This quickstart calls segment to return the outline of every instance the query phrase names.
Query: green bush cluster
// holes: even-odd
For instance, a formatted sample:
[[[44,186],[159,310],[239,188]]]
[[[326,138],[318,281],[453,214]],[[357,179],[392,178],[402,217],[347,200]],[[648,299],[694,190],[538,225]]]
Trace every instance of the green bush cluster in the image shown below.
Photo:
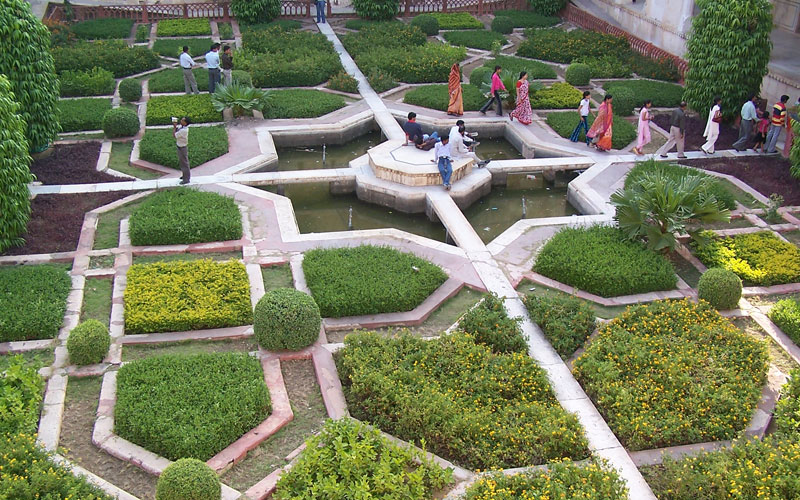
[[[308,286],[324,317],[344,317],[393,312],[410,311],[420,304],[441,285],[446,281],[447,275],[442,269],[427,260],[387,247],[363,245],[351,248],[314,249],[305,253],[303,268]]]
[[[472,29],[484,29],[483,23],[470,14],[466,12],[443,13],[437,12],[433,12],[428,14],[436,18],[439,24],[439,28],[443,30]]]
[[[183,70],[180,68],[171,68],[152,74],[149,78],[148,89],[151,94],[160,93],[170,93],[183,92],[185,88],[183,76]],[[208,70],[201,67],[192,69],[192,71],[198,86],[198,91],[205,92],[208,90]]]
[[[144,47],[129,47],[121,42],[107,41],[105,42],[81,43],[66,47],[57,47],[51,50],[57,73],[80,70],[87,71],[95,67],[99,67],[111,71],[115,78],[122,78],[127,76],[144,72],[158,67],[160,63],[156,53]]]
[[[32,434],[36,433],[39,416],[39,410],[43,397],[44,381],[35,368],[27,366],[22,356],[15,356],[4,371],[0,371],[0,418],[0,440],[7,436],[19,433],[26,434]],[[5,471],[0,468],[0,478]]]
[[[70,27],[70,31],[79,39],[122,39],[130,37],[134,22],[130,19],[103,18],[84,21],[75,24]]]
[[[229,149],[227,133],[223,125],[207,127],[189,127],[189,144],[188,148],[190,168],[200,165],[227,153]],[[146,131],[140,143],[140,158],[144,160],[171,168],[178,169],[180,168],[175,147],[175,140],[170,129],[151,129]]]
[[[272,91],[273,98],[262,110],[264,117],[268,119],[291,118],[311,118],[321,116],[346,106],[346,101],[340,96],[316,90],[306,89],[288,89]]]
[[[234,34],[232,26],[230,22],[217,22],[218,33],[221,40],[234,40]]]
[[[394,18],[398,14],[399,4],[399,0],[353,0],[352,4],[355,11],[358,16],[364,19],[383,21]]]
[[[240,24],[268,23],[280,15],[280,0],[232,0],[231,5],[231,10]]]
[[[367,80],[373,90],[378,93],[385,92],[398,86],[398,84],[392,75],[381,69],[375,68],[371,68],[367,74]]]
[[[487,346],[495,353],[527,352],[528,348],[527,341],[520,328],[520,318],[509,318],[501,300],[496,295],[491,295],[484,298],[481,302],[471,309],[459,320],[458,328],[474,337],[475,342]]]
[[[95,67],[88,71],[65,71],[59,75],[60,89],[60,95],[63,97],[77,97],[88,96],[109,95],[113,94],[116,86],[116,82],[113,74],[109,71]]]
[[[489,85],[493,71],[493,67],[482,66],[477,68],[473,69],[469,76],[469,80],[470,86],[474,86],[476,90],[481,90],[484,83]]]
[[[800,345],[800,303],[796,300],[790,298],[781,300],[770,309],[769,314],[769,318],[787,335],[797,344]]]
[[[210,49],[212,42],[211,38],[186,38],[182,39],[176,38],[162,38],[155,40],[152,51],[157,54],[175,59],[179,58],[184,46],[188,46],[190,54],[195,58],[202,58]]]
[[[320,310],[313,298],[301,291],[290,288],[282,288],[268,291],[259,301],[255,307],[254,314],[254,336],[261,347],[269,351],[286,350],[300,350],[312,344],[318,339],[321,323]]]
[[[731,210],[736,209],[736,203],[733,195],[720,180],[698,169],[662,162],[638,162],[628,173],[625,180],[624,187],[627,188],[637,185],[641,180],[642,176],[651,172],[660,172],[678,181],[685,177],[698,177],[712,180],[708,193],[712,195],[718,200],[720,208]]]
[[[528,3],[533,11],[543,15],[551,16],[554,15],[566,6],[566,0],[528,0]]]
[[[219,328],[252,324],[249,280],[244,266],[240,261],[215,262],[208,260],[174,261],[132,265],[127,272],[128,281],[124,296],[125,334],[134,334]]]
[[[682,76],[675,63],[671,58],[654,58],[645,56],[636,52],[632,52],[629,63],[632,70],[640,77],[673,82],[677,82],[681,80]]]
[[[789,381],[781,388],[781,395],[776,405],[774,413],[775,431],[788,437],[793,437],[800,436],[800,369],[796,368],[791,371]]]
[[[164,355],[145,358],[123,365],[117,373],[117,400],[114,411],[115,431],[119,436],[171,460],[186,458],[207,460],[267,418],[271,410],[270,398],[260,361],[246,353],[208,353],[192,355]]]
[[[703,233],[712,240],[704,245],[693,243],[693,247],[698,258],[708,267],[722,267],[736,273],[746,285],[767,286],[771,285],[797,282],[800,278],[800,248],[779,238],[769,230],[761,232],[741,234],[729,237],[715,238],[713,233]]]
[[[577,29],[570,32],[556,28],[549,29],[529,29],[525,31],[526,40],[519,45],[517,53],[520,56],[562,63],[570,63],[578,57],[596,57],[611,56],[629,58],[631,50],[629,44],[624,38],[594,31]]]
[[[547,113],[546,123],[557,133],[562,137],[569,138],[579,121],[579,116],[577,111]],[[612,147],[615,149],[623,149],[637,138],[637,131],[635,126],[616,114],[613,118],[613,124]],[[585,141],[585,134],[582,130],[579,137],[579,141]],[[591,114],[588,118],[588,122],[591,126],[595,117]]]
[[[721,268],[712,268],[703,274],[700,279],[698,285],[698,297],[708,302],[715,308],[724,310],[736,308],[742,293],[742,281],[736,274],[731,271]]]
[[[393,24],[403,24],[396,19],[392,19],[387,21],[379,21],[364,19],[348,19],[345,23],[345,28],[352,30],[358,31],[367,26],[380,25],[392,23]]]
[[[585,291],[605,297],[609,297],[674,289],[676,285],[677,278],[670,262],[664,256],[648,250],[640,243],[628,241],[620,230],[609,226],[596,225],[588,227],[576,228],[564,227],[543,246],[537,257],[533,270],[550,278]]]
[[[510,71],[516,78],[522,70],[528,72],[529,79],[554,79],[558,76],[552,66],[540,62],[518,57],[501,55],[485,62],[483,68],[489,69],[490,75],[493,71],[495,66],[499,65],[505,70]]]
[[[491,26],[491,30],[498,33],[505,34],[509,34],[513,32],[514,27],[515,23],[512,19],[508,17],[496,16],[492,21]]]
[[[421,14],[414,17],[409,25],[419,28],[424,33],[429,36],[434,36],[439,34],[439,24],[437,19],[435,16],[428,14]]]
[[[156,490],[156,500],[218,500],[221,495],[221,484],[216,472],[205,463],[199,460],[191,458],[181,458],[165,468],[158,480]]]
[[[0,433],[0,457],[3,457],[3,466],[0,470],[0,498],[17,499],[32,499],[37,498],[46,499],[114,500],[113,498],[81,476],[75,476],[68,468],[53,461],[50,454],[37,444],[35,434],[26,432],[4,436]]]
[[[4,342],[50,338],[55,338],[63,321],[67,296],[71,288],[71,280],[64,267],[53,265],[38,265],[34,266],[0,266],[0,342]]]
[[[573,63],[568,66],[565,75],[565,80],[570,84],[576,86],[587,86],[592,76],[591,68],[587,65],[582,63]]]
[[[104,113],[111,109],[111,100],[106,98],[102,99],[96,98],[78,98],[80,99],[59,100],[57,108],[59,123],[63,132],[70,132],[94,130],[98,130],[102,129]]]
[[[395,338],[384,338],[375,333],[360,333],[348,335],[336,361],[349,409],[354,417],[367,421],[388,433],[416,444],[424,443],[431,452],[470,469],[503,468],[535,465],[566,457],[581,459],[588,455],[586,440],[576,416],[564,410],[553,395],[545,373],[526,353],[494,354],[489,347],[477,344],[469,334],[458,332],[433,340],[424,340],[405,334]]]
[[[331,77],[327,86],[331,89],[354,94],[358,94],[358,84],[357,80],[345,71],[342,70]]]
[[[400,447],[381,435],[379,431],[347,418],[327,421],[320,433],[307,440],[305,448],[292,468],[281,475],[274,494],[275,500],[290,500],[309,497],[312,493],[316,498],[328,498],[341,497],[344,491],[350,498],[373,498],[377,493],[382,500],[424,500],[432,498],[433,492],[441,489],[452,482],[452,471],[443,469],[420,452],[410,447]]]
[[[497,17],[504,17],[511,19],[515,28],[544,28],[551,27],[562,22],[559,17],[543,15],[533,11],[521,10],[496,10],[493,14]]]
[[[141,43],[148,42],[150,37],[151,28],[151,24],[137,24],[134,40],[135,43]]]
[[[562,358],[568,358],[579,348],[594,331],[596,318],[593,309],[585,301],[573,296],[548,295],[544,296],[528,295],[523,299],[532,321],[539,325],[553,347]]]
[[[507,39],[501,34],[495,31],[481,30],[474,30],[470,31],[448,31],[443,33],[444,39],[452,45],[461,46],[485,50],[490,50],[495,42],[499,42],[501,46],[507,44]]]
[[[585,353],[575,361],[573,371],[577,379],[593,400],[615,434],[628,449],[639,450],[731,439],[746,427],[760,398],[769,359],[765,343],[737,329],[706,302],[694,303],[688,300],[659,302],[629,307],[624,313],[602,327],[598,336],[587,346]]]
[[[529,98],[533,109],[556,109],[577,108],[582,98],[582,92],[568,83],[556,82],[550,86],[534,92]]]
[[[136,102],[140,100],[142,96],[142,86],[140,81],[132,78],[126,78],[119,83],[119,94],[121,99],[126,102]]]
[[[192,36],[211,35],[211,28],[209,19],[205,18],[195,18],[191,19],[170,19],[158,21],[157,26],[157,37],[171,37]]]
[[[562,463],[554,462],[544,470],[536,470],[509,475],[498,473],[482,476],[467,490],[465,500],[502,500],[556,498],[563,498],[571,500],[585,499],[608,500],[624,500],[629,498],[625,482],[608,463],[592,461],[587,464],[577,465],[566,461]]]
[[[277,19],[273,21],[262,23],[240,24],[240,31],[243,32],[247,30],[254,31],[266,30],[273,28],[279,28],[285,31],[297,30],[301,28],[302,24],[299,20],[293,19]]]
[[[166,125],[171,124],[171,117],[189,116],[193,123],[221,122],[223,120],[221,112],[214,110],[209,93],[199,95],[163,96],[151,97],[147,104],[146,125]]]
[[[199,191],[187,188],[159,191],[150,196],[140,205],[135,208],[130,217],[130,236],[132,245],[141,246],[199,243],[206,242],[236,240],[242,237],[242,227],[241,216],[237,206],[233,199],[216,193]]]
[[[105,357],[111,344],[111,340],[108,330],[104,324],[94,319],[89,319],[80,324],[70,331],[67,343],[67,348],[70,360],[73,364],[80,365],[86,365],[100,363]]]
[[[416,87],[405,94],[404,99],[405,103],[442,111],[446,111],[449,103],[449,93],[447,84],[434,84]],[[486,99],[477,86],[464,84],[462,86],[462,94],[463,106],[465,111],[477,111],[484,103]]]
[[[596,79],[619,78],[630,78],[632,71],[630,66],[626,61],[614,56],[593,56],[591,57],[578,57],[573,60],[573,63],[580,63],[588,66],[590,69],[591,78]]]
[[[620,88],[626,88],[633,92],[635,100],[636,107],[641,107],[646,99],[652,99],[654,107],[678,107],[683,97],[684,88],[677,84],[647,80],[632,80],[630,81],[613,81],[605,83],[603,87],[605,91],[612,94],[615,98],[613,103],[616,111],[617,105],[617,97]]]
[[[135,110],[125,107],[120,107],[107,110],[103,116],[102,123],[102,127],[106,137],[113,138],[134,136],[140,131],[140,124],[137,112]]]

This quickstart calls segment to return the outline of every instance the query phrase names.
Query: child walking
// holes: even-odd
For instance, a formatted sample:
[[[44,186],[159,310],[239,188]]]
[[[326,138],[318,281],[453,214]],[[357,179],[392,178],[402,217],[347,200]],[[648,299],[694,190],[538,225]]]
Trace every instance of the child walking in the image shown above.
[[[444,188],[449,191],[451,187],[450,180],[452,172],[451,153],[451,148],[449,142],[449,136],[446,135],[441,137],[441,142],[436,143],[434,151],[434,159],[433,161],[437,163],[439,171],[443,181]]]
[[[757,132],[755,138],[755,143],[753,147],[753,151],[758,151],[760,147],[762,155],[765,152],[764,149],[766,141],[766,137],[770,126],[770,116],[768,112],[764,111],[763,113],[760,113],[760,119],[757,124]]]

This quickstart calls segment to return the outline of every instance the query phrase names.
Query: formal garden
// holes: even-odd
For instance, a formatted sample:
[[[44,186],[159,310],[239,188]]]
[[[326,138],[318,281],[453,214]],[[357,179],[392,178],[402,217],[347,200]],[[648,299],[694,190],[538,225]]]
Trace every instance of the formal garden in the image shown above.
[[[736,0],[753,12],[746,28],[713,0],[700,1],[686,60],[642,54],[626,38],[593,30],[568,15],[564,0],[527,0],[512,10],[426,12],[406,17],[396,1],[355,0],[351,17],[331,16],[318,26],[310,17],[287,18],[277,0],[233,0],[229,16],[209,13],[189,18],[82,18],[82,6],[60,5],[62,14],[40,22],[23,0],[6,0],[0,15],[0,33],[13,43],[0,56],[0,437],[0,498],[172,500],[359,499],[795,499],[800,484],[800,186],[800,145],[796,140],[788,158],[730,151],[738,133],[731,121],[747,91],[762,80],[769,54],[766,0]],[[476,154],[490,163],[468,167],[446,192],[435,182],[381,174],[387,163],[406,175],[432,166],[433,153],[406,148],[401,125],[412,110],[425,131],[447,135],[457,117],[447,115],[453,65],[458,66],[467,131],[477,132]],[[584,90],[591,96],[590,126],[606,93],[614,96],[612,152],[599,152],[570,141]],[[233,47],[232,83],[210,93],[204,54],[216,42]],[[686,158],[652,155],[666,140],[670,112],[688,100]],[[715,156],[699,152],[711,97],[722,91],[724,118]],[[172,117],[189,116],[190,185],[180,187]],[[533,124],[508,121],[522,71],[528,73]],[[480,114],[496,65],[506,88],[503,118]],[[652,99],[651,150],[635,156],[638,110]],[[733,43],[710,35],[723,27],[754,48],[747,57],[709,58]],[[187,91],[178,57],[188,45],[199,93]],[[714,86],[707,74],[725,75],[725,85]]]

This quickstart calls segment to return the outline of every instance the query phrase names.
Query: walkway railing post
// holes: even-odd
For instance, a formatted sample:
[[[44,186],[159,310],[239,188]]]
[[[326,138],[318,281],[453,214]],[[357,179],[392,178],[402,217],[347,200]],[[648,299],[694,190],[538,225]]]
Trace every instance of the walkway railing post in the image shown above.
[[[410,15],[410,4],[411,0],[405,0],[405,17],[411,16]]]
[[[223,20],[226,21],[226,22],[230,20],[229,3],[224,3],[223,6]]]
[[[444,13],[448,12],[447,7],[447,0],[443,0],[442,3],[442,12]]]
[[[148,8],[146,0],[142,2],[142,23],[148,23]]]

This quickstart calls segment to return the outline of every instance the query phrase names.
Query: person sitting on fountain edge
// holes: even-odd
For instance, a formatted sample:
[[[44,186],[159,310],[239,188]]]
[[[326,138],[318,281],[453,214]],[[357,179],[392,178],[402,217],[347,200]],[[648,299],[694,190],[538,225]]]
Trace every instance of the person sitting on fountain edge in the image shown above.
[[[403,129],[406,135],[406,144],[411,142],[419,149],[427,151],[433,148],[435,144],[439,141],[439,137],[436,131],[429,135],[423,133],[420,125],[416,121],[416,113],[412,112],[408,112],[408,121],[403,125]]]
[[[472,157],[477,167],[483,167],[489,161],[481,161],[471,148],[479,143],[470,138],[466,131],[465,121],[461,120],[457,120],[455,125],[450,129],[449,138],[452,153],[454,158]]]

